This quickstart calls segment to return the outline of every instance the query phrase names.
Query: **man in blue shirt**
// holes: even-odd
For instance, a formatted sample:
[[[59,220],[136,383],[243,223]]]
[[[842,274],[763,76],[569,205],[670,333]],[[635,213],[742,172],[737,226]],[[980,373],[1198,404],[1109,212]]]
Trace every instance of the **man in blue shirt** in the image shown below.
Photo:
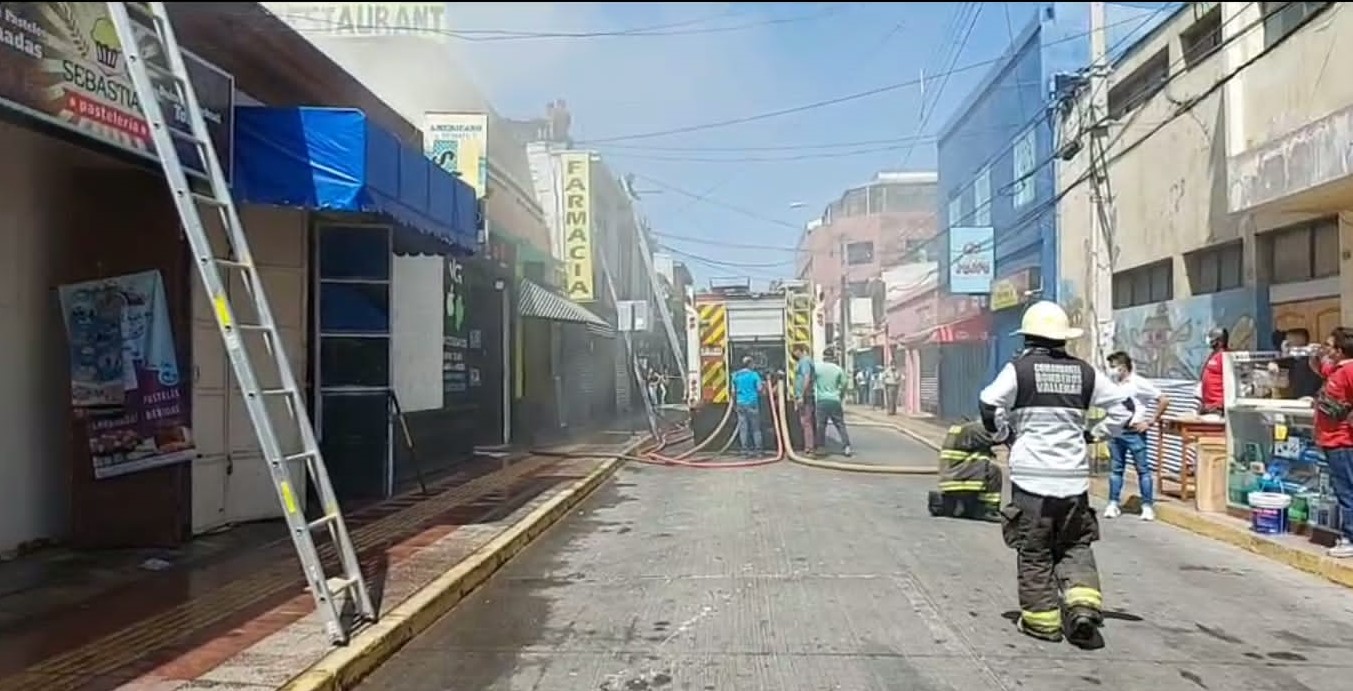
[[[816,451],[815,436],[815,408],[814,385],[815,366],[806,345],[799,343],[794,346],[793,353],[797,360],[794,396],[800,421],[803,431],[805,451],[812,453]]]
[[[760,456],[763,452],[763,435],[761,425],[761,394],[764,388],[764,381],[760,373],[752,368],[752,358],[744,357],[741,362],[742,367],[732,375],[732,383],[734,391],[734,402],[738,425],[738,431],[742,455],[746,457]]]

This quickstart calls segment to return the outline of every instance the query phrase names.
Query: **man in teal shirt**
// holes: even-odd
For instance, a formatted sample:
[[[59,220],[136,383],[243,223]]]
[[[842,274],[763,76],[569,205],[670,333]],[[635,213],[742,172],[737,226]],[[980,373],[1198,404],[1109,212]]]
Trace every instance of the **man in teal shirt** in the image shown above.
[[[814,392],[816,404],[816,440],[819,448],[825,448],[827,423],[835,427],[844,449],[844,454],[849,457],[853,454],[844,416],[842,398],[849,387],[849,378],[835,361],[836,357],[834,352],[826,355],[823,360],[814,366]]]
[[[741,362],[742,367],[733,374],[732,381],[734,392],[734,401],[738,424],[738,431],[742,454],[745,458],[763,455],[763,432],[761,426],[761,394],[764,388],[764,381],[760,373],[752,369],[752,357],[744,357]]]

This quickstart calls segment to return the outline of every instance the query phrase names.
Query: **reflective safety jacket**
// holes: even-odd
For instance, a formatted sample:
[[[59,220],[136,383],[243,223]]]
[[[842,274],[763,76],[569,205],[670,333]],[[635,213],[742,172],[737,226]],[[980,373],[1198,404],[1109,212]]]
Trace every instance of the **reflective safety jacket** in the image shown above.
[[[979,420],[950,427],[940,451],[939,490],[944,493],[957,492],[983,493],[988,491],[988,465],[994,462],[993,439]]]

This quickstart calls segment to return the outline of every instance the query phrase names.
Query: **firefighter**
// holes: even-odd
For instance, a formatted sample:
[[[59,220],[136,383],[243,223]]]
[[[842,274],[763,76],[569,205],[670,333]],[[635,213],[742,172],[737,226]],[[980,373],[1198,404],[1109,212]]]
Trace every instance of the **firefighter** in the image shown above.
[[[1026,309],[1018,332],[1024,339],[1025,351],[1005,366],[978,397],[983,427],[998,441],[1008,441],[1012,499],[1000,510],[1004,542],[1017,553],[1018,590],[1020,603],[1019,630],[1027,635],[1049,641],[1061,641],[1065,637],[1080,647],[1098,645],[1103,594],[1091,544],[1099,539],[1099,522],[1089,500],[1090,470],[1088,445],[1116,436],[1132,418],[1124,402],[1128,396],[1102,372],[1066,352],[1067,341],[1080,337],[1082,330],[1071,326],[1066,312],[1054,302],[1040,300]],[[1105,410],[1105,417],[1087,432],[1088,410],[1093,407]]]
[[[938,490],[929,492],[929,509],[932,516],[959,517],[998,522],[1003,482],[1003,474],[995,462],[993,447],[995,443],[990,433],[979,422],[968,422],[950,427],[939,455],[939,477]]]

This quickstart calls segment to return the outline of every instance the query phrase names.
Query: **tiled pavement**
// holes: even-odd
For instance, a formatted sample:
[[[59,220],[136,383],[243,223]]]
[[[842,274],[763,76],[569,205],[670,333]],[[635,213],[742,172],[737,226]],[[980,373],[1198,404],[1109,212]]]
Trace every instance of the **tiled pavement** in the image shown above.
[[[1353,560],[1335,560],[1324,555],[1324,549],[1302,536],[1290,534],[1272,536],[1253,533],[1247,521],[1225,514],[1199,512],[1192,502],[1179,500],[1167,494],[1156,498],[1157,517],[1162,521],[1211,538],[1234,545],[1301,570],[1318,575],[1347,587],[1353,586]],[[946,435],[947,423],[932,417],[890,416],[865,406],[848,406],[848,418],[863,419],[874,425],[888,426],[937,449]],[[1107,477],[1097,477],[1092,479],[1092,493],[1101,501],[1107,497]],[[1132,494],[1136,482],[1130,481],[1125,489],[1125,507],[1131,507],[1135,499]]]
[[[0,691],[28,690],[43,691],[125,689],[163,691],[206,688],[257,691],[276,688],[331,651],[289,542],[285,538],[244,552],[224,554],[117,585],[85,599],[49,609],[44,616],[0,629]],[[513,462],[481,461],[429,488],[428,496],[414,491],[349,516],[350,529],[382,612],[391,608],[573,482],[594,470],[601,460],[530,457]]]

